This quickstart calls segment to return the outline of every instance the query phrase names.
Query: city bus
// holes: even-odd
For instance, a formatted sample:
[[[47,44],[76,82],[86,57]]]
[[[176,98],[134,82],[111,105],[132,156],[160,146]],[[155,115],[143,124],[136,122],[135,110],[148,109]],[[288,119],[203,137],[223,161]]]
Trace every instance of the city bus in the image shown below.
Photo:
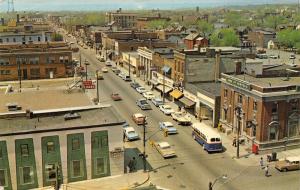
[[[201,123],[197,122],[199,123],[194,123],[192,126],[192,133],[193,139],[203,146],[203,149],[207,151],[208,152],[220,152],[223,150],[221,137],[220,134],[219,134],[210,127],[203,123]]]

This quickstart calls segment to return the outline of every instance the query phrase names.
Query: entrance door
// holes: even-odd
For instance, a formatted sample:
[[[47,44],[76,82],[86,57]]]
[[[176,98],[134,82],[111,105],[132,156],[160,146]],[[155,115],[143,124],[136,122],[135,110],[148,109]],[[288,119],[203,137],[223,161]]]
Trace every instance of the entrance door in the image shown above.
[[[27,79],[28,77],[27,73],[27,69],[23,69],[23,79]]]

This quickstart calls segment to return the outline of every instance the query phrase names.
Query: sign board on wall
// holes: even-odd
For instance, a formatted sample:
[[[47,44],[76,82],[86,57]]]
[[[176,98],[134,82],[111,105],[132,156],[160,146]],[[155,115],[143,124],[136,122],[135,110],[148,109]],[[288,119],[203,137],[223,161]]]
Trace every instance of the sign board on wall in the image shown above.
[[[157,82],[162,84],[164,83],[163,78],[164,78],[163,75],[155,71],[152,71],[152,79],[157,81]],[[170,87],[173,88],[174,82],[173,80],[166,77],[165,78],[165,85]]]

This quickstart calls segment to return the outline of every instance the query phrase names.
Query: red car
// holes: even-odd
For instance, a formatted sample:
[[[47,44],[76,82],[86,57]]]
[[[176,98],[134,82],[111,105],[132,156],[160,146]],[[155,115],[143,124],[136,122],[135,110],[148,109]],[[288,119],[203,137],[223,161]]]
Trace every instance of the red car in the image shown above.
[[[114,101],[117,101],[122,100],[122,99],[118,93],[113,93],[112,92],[111,97]]]

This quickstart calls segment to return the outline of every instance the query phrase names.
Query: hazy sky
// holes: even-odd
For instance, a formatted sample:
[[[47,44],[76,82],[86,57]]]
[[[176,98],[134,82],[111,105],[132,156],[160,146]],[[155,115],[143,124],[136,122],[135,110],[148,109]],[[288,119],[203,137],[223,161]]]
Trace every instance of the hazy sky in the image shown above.
[[[287,3],[297,3],[299,0],[14,0],[15,8],[17,10],[97,10],[116,9],[119,7],[126,9],[150,9],[157,8],[164,9],[185,8],[198,6],[201,7],[209,7],[229,5],[237,5],[260,4],[264,4]],[[0,0],[0,11],[7,11],[7,0]]]

